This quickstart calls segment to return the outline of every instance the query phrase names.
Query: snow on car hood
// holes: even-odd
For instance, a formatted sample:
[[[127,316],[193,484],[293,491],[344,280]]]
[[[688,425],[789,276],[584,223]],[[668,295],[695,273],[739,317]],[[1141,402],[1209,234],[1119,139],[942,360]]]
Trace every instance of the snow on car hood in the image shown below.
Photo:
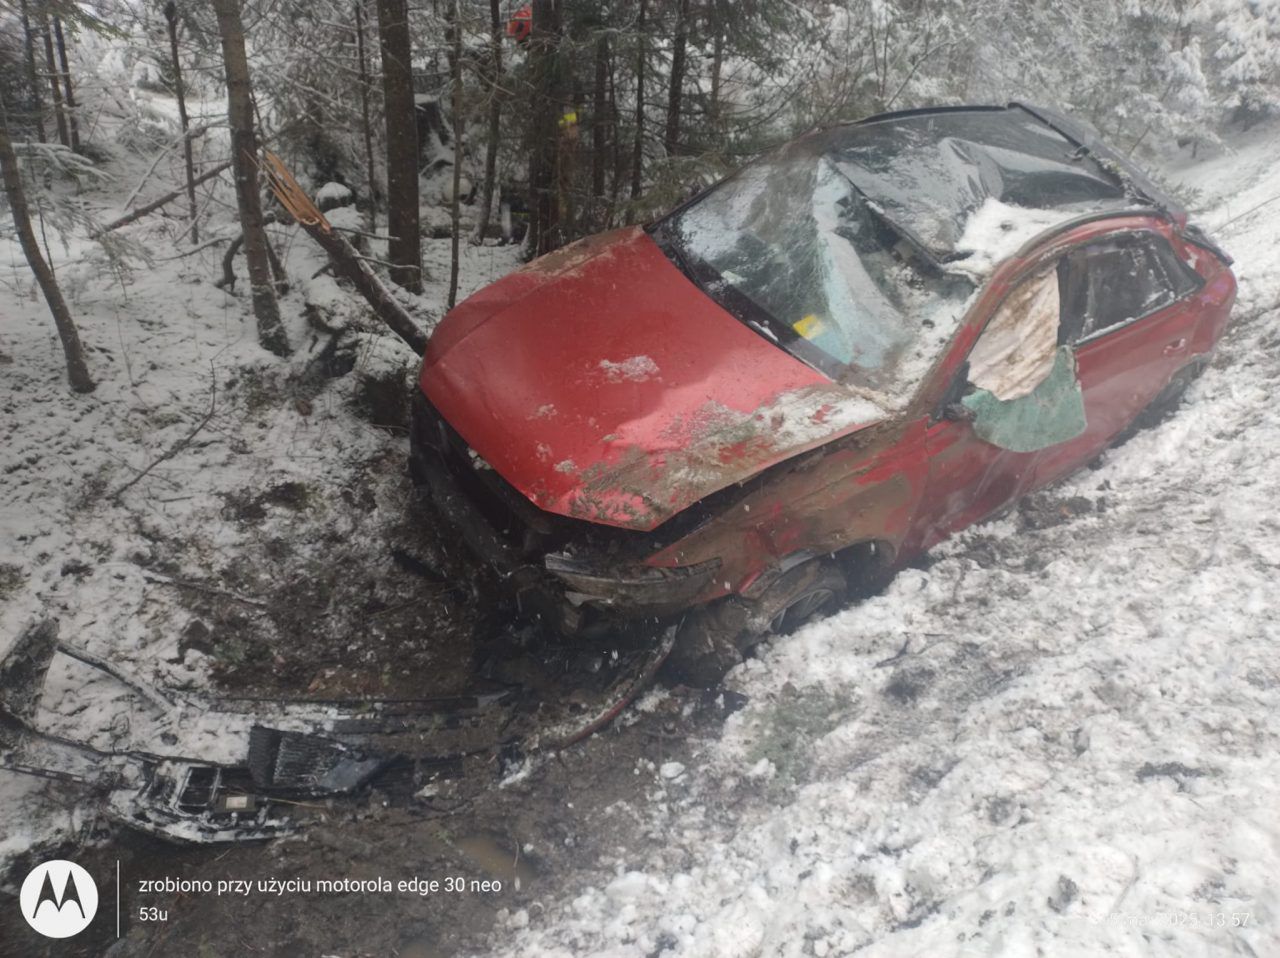
[[[533,503],[553,513],[647,531],[707,495],[832,438],[886,418],[887,413],[871,396],[833,382],[756,334],[710,300],[668,260],[641,228],[629,228],[575,243],[476,293],[444,317],[428,344],[420,382],[425,395],[476,452]]]

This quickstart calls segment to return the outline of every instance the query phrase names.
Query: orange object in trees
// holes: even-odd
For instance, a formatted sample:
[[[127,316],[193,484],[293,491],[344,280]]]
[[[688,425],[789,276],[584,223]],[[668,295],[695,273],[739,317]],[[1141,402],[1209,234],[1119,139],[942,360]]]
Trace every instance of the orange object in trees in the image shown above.
[[[519,43],[524,43],[528,41],[531,35],[533,14],[531,5],[526,4],[515,11],[508,22],[506,30],[508,37]]]

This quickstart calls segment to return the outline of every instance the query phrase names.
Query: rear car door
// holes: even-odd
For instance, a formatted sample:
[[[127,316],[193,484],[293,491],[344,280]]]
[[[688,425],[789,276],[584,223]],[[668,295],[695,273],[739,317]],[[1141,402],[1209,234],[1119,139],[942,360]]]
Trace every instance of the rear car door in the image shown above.
[[[1037,452],[1028,489],[1041,487],[1076,469],[1097,454],[1156,397],[1189,358],[1189,348],[1203,307],[1196,295],[1204,280],[1180,260],[1162,234],[1144,231],[1114,235],[1079,246],[1061,259],[1058,266],[1062,303],[1059,343],[1072,347],[1085,402],[1086,429],[1082,436]]]

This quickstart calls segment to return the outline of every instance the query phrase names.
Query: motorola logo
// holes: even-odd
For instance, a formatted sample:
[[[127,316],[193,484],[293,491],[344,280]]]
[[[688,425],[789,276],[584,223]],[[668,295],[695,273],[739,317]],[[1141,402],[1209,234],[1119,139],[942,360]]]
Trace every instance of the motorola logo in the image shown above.
[[[23,915],[30,926],[42,935],[52,938],[65,938],[73,936],[85,929],[93,919],[98,907],[98,892],[95,882],[86,870],[78,864],[64,860],[51,860],[36,866],[26,877],[21,888],[19,902]]]

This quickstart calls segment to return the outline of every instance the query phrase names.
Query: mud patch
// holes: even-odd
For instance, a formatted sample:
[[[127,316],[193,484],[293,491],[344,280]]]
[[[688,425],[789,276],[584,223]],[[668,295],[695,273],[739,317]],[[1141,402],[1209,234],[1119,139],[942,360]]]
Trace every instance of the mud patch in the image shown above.
[[[24,583],[27,577],[21,566],[9,563],[0,563],[0,601],[5,601],[15,594]]]
[[[1080,517],[1105,511],[1105,502],[1101,498],[1096,502],[1088,497],[1079,495],[1067,497],[1043,493],[1025,497],[1018,505],[1019,521],[1023,529],[1045,529],[1069,523]]]
[[[884,689],[884,695],[903,706],[914,706],[932,687],[936,674],[933,669],[926,666],[907,666],[896,671]]]

